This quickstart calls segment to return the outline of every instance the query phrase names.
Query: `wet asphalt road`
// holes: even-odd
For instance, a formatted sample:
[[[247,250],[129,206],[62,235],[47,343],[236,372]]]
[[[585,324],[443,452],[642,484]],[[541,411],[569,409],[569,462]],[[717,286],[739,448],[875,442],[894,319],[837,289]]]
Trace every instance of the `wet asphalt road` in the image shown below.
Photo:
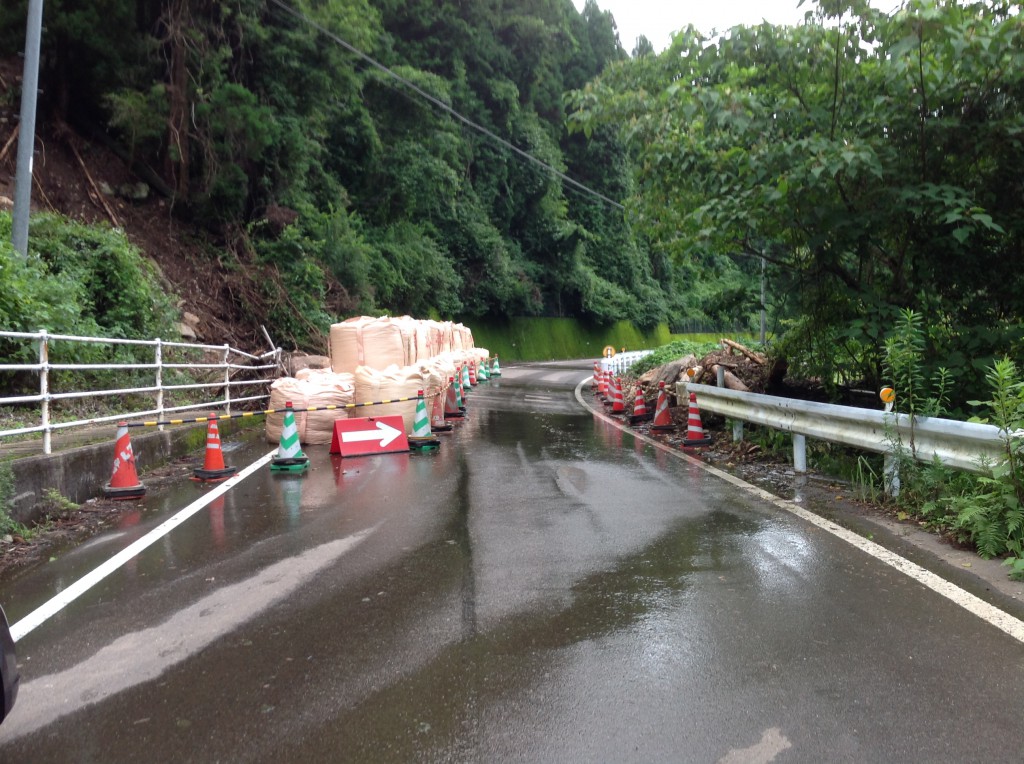
[[[309,449],[315,468],[303,479],[278,478],[264,468],[18,642],[23,682],[17,707],[0,729],[0,760],[34,762],[440,761],[471,762],[1021,761],[1024,757],[1024,646],[910,579],[803,521],[599,420],[577,404],[572,390],[588,369],[543,365],[515,367],[469,394],[470,415],[437,453],[340,459],[321,447]],[[190,482],[153,496],[122,526],[3,586],[0,595],[12,623],[196,497],[203,489]],[[243,465],[271,449],[262,442],[238,445],[228,461]]]

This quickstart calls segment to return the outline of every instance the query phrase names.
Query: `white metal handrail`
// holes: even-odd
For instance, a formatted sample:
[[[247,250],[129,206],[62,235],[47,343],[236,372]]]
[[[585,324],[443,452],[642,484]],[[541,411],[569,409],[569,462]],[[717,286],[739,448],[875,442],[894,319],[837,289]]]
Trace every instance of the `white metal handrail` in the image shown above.
[[[653,352],[652,350],[641,350],[639,351],[627,351],[616,354],[610,358],[604,358],[600,359],[600,367],[602,371],[606,372],[610,371],[617,374],[626,371],[635,363]]]
[[[700,409],[725,416],[735,420],[768,426],[794,434],[794,462],[798,472],[806,465],[802,437],[806,436],[892,456],[899,445],[919,461],[930,462],[937,459],[946,466],[976,473],[987,473],[989,466],[1005,458],[1005,435],[997,426],[929,417],[912,417],[904,414],[784,398],[693,383],[680,382],[677,387],[677,396],[684,401],[690,391],[696,393]],[[898,490],[898,481],[887,475],[890,489]]]
[[[31,371],[39,374],[39,394],[0,397],[0,405],[40,403],[40,425],[0,431],[0,437],[43,432],[43,453],[51,453],[51,431],[151,415],[161,418],[165,412],[223,407],[230,414],[232,404],[267,399],[269,394],[231,398],[231,388],[268,384],[280,367],[281,349],[277,347],[257,356],[227,345],[210,345],[175,341],[88,337],[54,334],[41,330],[37,332],[0,331],[0,338],[30,340],[38,344],[38,364],[0,364],[0,371]],[[128,394],[153,394],[156,408],[144,411],[135,411],[60,423],[50,423],[50,403],[55,401]],[[101,364],[49,363],[50,346],[53,341],[150,347],[154,349],[154,363],[121,363]],[[153,370],[155,374],[155,385],[132,388],[58,392],[50,392],[51,371],[94,371]],[[179,406],[164,406],[164,392],[223,387],[223,397],[217,400]],[[163,384],[164,369],[223,370],[223,378],[215,382],[171,385]],[[162,354],[165,348],[189,349],[222,354],[220,363],[164,363]],[[257,379],[231,379],[232,372],[240,371],[261,374]],[[254,361],[251,366],[237,360]]]

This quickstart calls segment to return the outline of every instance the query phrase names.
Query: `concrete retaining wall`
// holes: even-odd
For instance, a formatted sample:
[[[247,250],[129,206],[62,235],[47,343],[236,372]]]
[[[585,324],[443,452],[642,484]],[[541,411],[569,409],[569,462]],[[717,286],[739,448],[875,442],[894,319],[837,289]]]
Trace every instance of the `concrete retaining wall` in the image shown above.
[[[43,500],[47,489],[54,489],[63,496],[78,504],[102,496],[103,486],[111,481],[114,455],[114,440],[105,443],[83,446],[48,455],[29,456],[9,462],[15,477],[15,490],[11,515],[14,520],[27,525],[39,519],[40,512],[36,506]],[[191,453],[201,457],[205,446],[206,424],[176,426],[162,431],[130,431],[132,447],[140,475],[173,459]],[[217,425],[222,437],[242,428],[241,420],[221,420]]]

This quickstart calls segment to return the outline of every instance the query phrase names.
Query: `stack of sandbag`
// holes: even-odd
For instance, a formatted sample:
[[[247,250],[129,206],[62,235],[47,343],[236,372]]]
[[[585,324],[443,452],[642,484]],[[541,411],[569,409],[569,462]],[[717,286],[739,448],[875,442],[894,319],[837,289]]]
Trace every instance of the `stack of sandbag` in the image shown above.
[[[301,410],[313,407],[346,406],[355,402],[355,380],[352,374],[340,374],[325,370],[304,369],[299,371],[297,378],[286,377],[276,380],[272,385],[268,408],[282,412],[266,416],[266,436],[269,443],[279,443],[283,426],[285,403],[290,401],[295,409]],[[330,444],[336,419],[348,418],[347,409],[340,409],[308,412],[296,411],[295,416],[300,442],[304,444]]]
[[[400,367],[394,365],[382,370],[360,365],[355,372],[355,394],[358,401],[363,402],[410,398],[414,400],[373,406],[363,410],[361,416],[380,417],[392,415],[402,416],[406,434],[413,432],[417,394],[424,386],[423,372],[419,366],[408,366]]]
[[[407,366],[446,352],[472,350],[474,346],[472,331],[461,324],[414,319],[408,316],[396,317],[376,317],[360,316],[332,325],[330,335],[331,368],[336,372],[354,373],[356,367],[361,365],[379,369],[392,365]]]
[[[487,350],[475,347],[471,330],[462,324],[400,317],[378,317],[360,316],[332,325],[330,333],[330,371],[295,370],[295,378],[278,379],[272,387],[269,408],[279,411],[289,399],[296,409],[407,398],[414,399],[421,388],[428,397],[428,411],[432,404],[432,396],[443,392],[456,369],[472,361],[479,367],[489,355]],[[407,433],[412,431],[416,402],[411,400],[401,403],[378,405],[364,408],[295,413],[300,439],[303,444],[329,444],[332,439],[334,420],[351,416],[402,415]],[[270,442],[279,442],[284,414],[267,416],[267,437]]]

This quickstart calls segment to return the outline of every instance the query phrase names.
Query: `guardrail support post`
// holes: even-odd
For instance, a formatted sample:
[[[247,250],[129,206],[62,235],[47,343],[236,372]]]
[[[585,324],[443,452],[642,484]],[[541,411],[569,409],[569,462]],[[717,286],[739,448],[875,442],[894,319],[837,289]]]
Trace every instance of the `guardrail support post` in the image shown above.
[[[717,369],[716,376],[716,383],[717,387],[721,388],[725,388],[725,369],[723,366],[719,365]]]
[[[806,454],[806,438],[803,434],[794,433],[792,437],[793,441],[793,451],[794,471],[798,474],[802,474],[807,472]]]
[[[41,399],[41,425],[43,429],[43,454],[51,454],[51,438],[48,385],[48,349],[47,330],[43,329],[39,332],[40,395]]]
[[[155,338],[156,343],[155,348],[155,367],[156,365],[155,385],[157,388],[156,398],[157,420],[162,422],[163,418],[164,392],[162,385],[162,340],[159,338]],[[159,425],[157,431],[163,431],[165,426]]]
[[[224,379],[225,389],[225,413],[231,414],[230,371],[231,371],[229,365],[231,348],[229,344],[224,344],[224,358],[223,362],[225,366],[225,375]]]
[[[732,424],[732,434],[733,442],[741,442],[743,439],[744,424],[742,420],[734,420]]]
[[[898,498],[900,491],[900,481],[898,460],[894,454],[890,452],[886,452],[883,457],[883,481],[886,494],[893,498]]]

